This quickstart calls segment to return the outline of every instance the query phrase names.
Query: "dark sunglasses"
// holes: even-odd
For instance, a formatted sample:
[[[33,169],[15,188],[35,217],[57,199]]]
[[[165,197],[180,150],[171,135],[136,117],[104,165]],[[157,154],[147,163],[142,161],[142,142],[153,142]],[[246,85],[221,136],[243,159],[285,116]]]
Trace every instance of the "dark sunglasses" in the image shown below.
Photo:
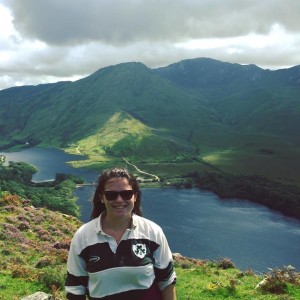
[[[119,195],[121,196],[123,200],[130,200],[134,194],[134,190],[125,190],[121,191],[105,191],[103,192],[105,196],[108,201],[112,201],[116,199],[118,196]]]

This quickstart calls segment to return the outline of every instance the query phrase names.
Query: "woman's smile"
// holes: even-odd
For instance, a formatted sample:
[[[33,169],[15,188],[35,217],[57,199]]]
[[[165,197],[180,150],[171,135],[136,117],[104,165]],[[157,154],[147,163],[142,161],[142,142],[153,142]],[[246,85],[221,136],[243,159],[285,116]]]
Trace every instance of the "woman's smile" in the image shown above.
[[[114,205],[112,206],[116,209],[123,209],[127,207],[126,205]]]

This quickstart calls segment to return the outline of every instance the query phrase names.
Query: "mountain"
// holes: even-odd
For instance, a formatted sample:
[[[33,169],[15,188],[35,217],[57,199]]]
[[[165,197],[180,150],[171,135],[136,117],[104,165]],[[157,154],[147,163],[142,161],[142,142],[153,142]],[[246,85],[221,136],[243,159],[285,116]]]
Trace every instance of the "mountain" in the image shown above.
[[[205,58],[199,58],[199,59],[185,60],[163,68],[155,69],[158,74],[176,84],[196,95],[201,96],[208,100],[212,107],[218,111],[222,123],[232,126],[238,129],[258,131],[274,135],[286,135],[298,138],[298,130],[300,127],[300,120],[299,116],[300,106],[300,66],[296,66],[292,68],[274,71],[264,70],[254,65],[243,65],[227,63]]]
[[[138,62],[125,63],[100,69],[86,78],[73,82],[63,82],[34,86],[16,87],[0,91],[0,150],[34,145],[67,148],[72,152],[88,155],[91,165],[98,162],[114,161],[124,156],[143,165],[148,171],[152,168],[160,173],[164,167],[165,174],[184,175],[207,168],[217,169],[236,174],[243,173],[260,175],[297,181],[300,177],[296,166],[300,159],[300,141],[298,131],[300,127],[300,66],[282,70],[271,71],[262,69],[254,65],[242,65],[223,62],[207,58],[201,58],[182,61],[162,68],[151,69]],[[165,165],[152,165],[159,162]]]
[[[0,92],[0,112],[1,116],[0,127],[0,133],[3,140],[19,139],[25,141],[33,141],[37,143],[61,146],[65,146],[97,133],[110,119],[115,113],[120,112],[127,115],[128,119],[133,118],[146,125],[153,138],[165,141],[172,144],[174,139],[178,140],[177,144],[184,144],[191,130],[196,127],[200,128],[210,123],[217,127],[221,126],[214,120],[216,112],[205,105],[204,101],[188,93],[161,77],[141,63],[128,63],[102,69],[88,77],[75,82],[64,82],[51,85],[43,85],[35,87],[22,87],[5,90]]]

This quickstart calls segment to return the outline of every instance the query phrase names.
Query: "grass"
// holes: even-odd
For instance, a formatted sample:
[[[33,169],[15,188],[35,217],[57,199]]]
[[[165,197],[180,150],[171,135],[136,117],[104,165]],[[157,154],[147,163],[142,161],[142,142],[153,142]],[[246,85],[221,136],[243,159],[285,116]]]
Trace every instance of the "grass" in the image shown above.
[[[24,278],[14,278],[10,275],[0,274],[0,299],[17,300],[21,298],[42,290],[45,289],[44,285],[38,282],[34,281],[35,282],[32,281],[24,280]]]
[[[68,245],[76,229],[80,226],[81,222],[74,217],[60,213],[41,208],[34,208],[30,204],[23,201],[19,196],[2,193],[0,196],[0,284],[0,299],[19,299],[24,296],[28,295],[40,290],[49,293],[55,293],[58,289],[62,290],[66,272],[66,263],[68,252]]]
[[[261,294],[255,290],[255,287],[259,281],[258,278],[251,276],[245,276],[242,280],[238,279],[240,272],[236,270],[230,271],[220,271],[212,266],[196,267],[187,270],[179,268],[176,269],[177,274],[180,281],[178,282],[177,289],[178,299],[221,299],[267,299],[266,295]],[[276,297],[269,295],[270,299],[276,299]]]
[[[294,285],[288,285],[287,289],[282,292],[277,294],[268,292],[264,292],[256,287],[262,279],[262,277],[256,274],[251,270],[240,271],[233,266],[224,269],[220,267],[219,262],[200,261],[198,260],[186,258],[175,259],[176,271],[178,277],[177,288],[177,296],[179,300],[192,300],[199,299],[203,300],[210,299],[255,299],[259,300],[272,299],[276,299],[280,300],[287,299],[299,299],[300,295],[300,278],[298,277],[298,283]]]
[[[234,149],[229,149],[211,152],[203,156],[203,160],[211,165],[231,174],[236,175],[242,174],[249,175],[257,175],[266,177],[273,180],[279,180],[288,183],[299,184],[300,180],[299,166],[300,162],[300,147],[283,145],[279,146],[267,144],[259,144],[257,145],[250,145]]]

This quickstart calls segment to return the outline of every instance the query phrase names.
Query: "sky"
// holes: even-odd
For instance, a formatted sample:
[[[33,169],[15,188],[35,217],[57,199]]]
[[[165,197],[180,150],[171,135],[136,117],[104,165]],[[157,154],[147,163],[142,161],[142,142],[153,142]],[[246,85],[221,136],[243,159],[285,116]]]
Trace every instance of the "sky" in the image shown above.
[[[141,62],[150,68],[162,67],[186,59],[206,57],[232,63],[247,64],[254,64],[262,68],[274,70],[292,67],[300,64],[300,0],[295,0],[0,0],[0,89],[25,85],[34,85],[69,80],[73,81],[87,76],[104,67],[126,62]]]

